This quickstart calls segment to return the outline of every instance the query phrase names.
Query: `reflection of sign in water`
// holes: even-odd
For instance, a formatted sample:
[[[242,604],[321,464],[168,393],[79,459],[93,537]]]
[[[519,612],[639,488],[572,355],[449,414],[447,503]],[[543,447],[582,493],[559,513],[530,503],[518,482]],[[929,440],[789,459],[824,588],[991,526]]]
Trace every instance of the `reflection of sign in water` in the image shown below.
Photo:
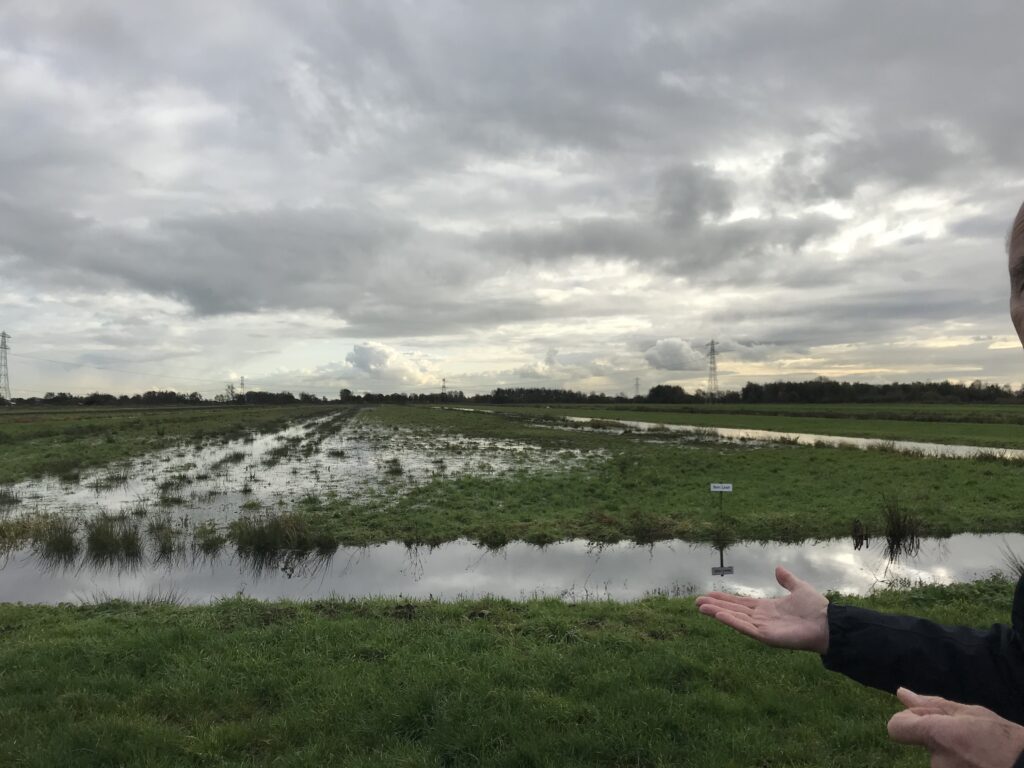
[[[733,492],[733,487],[731,483],[711,483],[710,488],[711,492],[716,493]]]
[[[718,549],[720,557],[720,565],[716,567],[712,566],[712,576],[720,576],[731,575],[735,572],[733,566],[726,566],[724,563],[724,547],[719,547]]]

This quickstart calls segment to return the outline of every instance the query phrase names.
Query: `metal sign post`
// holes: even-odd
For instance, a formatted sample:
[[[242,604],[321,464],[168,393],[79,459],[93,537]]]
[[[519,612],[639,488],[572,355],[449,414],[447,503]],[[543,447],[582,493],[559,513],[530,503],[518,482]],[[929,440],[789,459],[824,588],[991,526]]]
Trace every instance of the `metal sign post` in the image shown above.
[[[733,485],[730,483],[710,483],[710,489],[712,493],[718,494],[720,514],[723,509],[724,494],[733,492]],[[735,572],[733,566],[724,566],[724,548],[719,548],[720,561],[720,565],[716,567],[712,566],[712,576],[720,576],[731,575]]]

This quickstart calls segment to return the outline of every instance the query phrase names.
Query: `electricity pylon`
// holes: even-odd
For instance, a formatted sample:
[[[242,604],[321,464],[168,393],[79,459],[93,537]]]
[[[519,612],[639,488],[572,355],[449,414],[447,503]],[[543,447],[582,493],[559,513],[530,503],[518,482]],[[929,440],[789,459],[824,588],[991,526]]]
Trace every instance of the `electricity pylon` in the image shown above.
[[[8,340],[12,337],[4,331],[0,331],[0,399],[4,400],[10,403],[11,399],[11,394],[9,382],[8,365]]]
[[[716,343],[713,339],[707,346],[709,349],[708,358],[709,362],[708,373],[708,382],[706,392],[706,396],[709,402],[715,402],[719,397],[719,389],[717,368],[716,347]]]

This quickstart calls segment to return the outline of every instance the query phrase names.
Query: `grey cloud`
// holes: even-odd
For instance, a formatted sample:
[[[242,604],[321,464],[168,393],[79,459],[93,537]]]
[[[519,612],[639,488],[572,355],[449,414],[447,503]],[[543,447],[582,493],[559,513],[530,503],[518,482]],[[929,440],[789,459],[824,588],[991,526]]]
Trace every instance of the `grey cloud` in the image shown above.
[[[671,168],[663,172],[658,179],[657,207],[659,216],[666,224],[669,229],[687,231],[699,225],[703,216],[708,215],[720,217],[731,212],[734,191],[732,183],[712,172],[698,166]]]
[[[927,329],[948,318],[990,333],[1001,328],[1002,275],[987,281],[986,239],[1002,237],[1021,189],[1019,73],[1024,65],[1017,39],[1024,7],[1009,0],[934,8],[923,0],[868,6],[850,2],[696,3],[434,3],[403,7],[379,2],[210,4],[189,0],[167,7],[106,1],[78,5],[41,1],[0,6],[0,128],[9,139],[0,150],[0,263],[30,285],[23,294],[100,305],[109,291],[178,299],[184,306],[169,322],[204,325],[233,312],[245,318],[247,338],[273,337],[269,315],[322,310],[329,317],[303,337],[410,338],[457,349],[506,325],[554,324],[581,345],[604,345],[569,327],[612,318],[653,343],[678,334],[680,313],[704,332],[721,323],[733,338],[755,338],[793,350],[836,339],[877,339],[911,323]],[[881,249],[864,236],[843,256],[822,249],[828,239],[869,221],[907,222],[902,199],[923,189],[953,211],[947,235],[911,234]],[[624,261],[647,288],[570,283],[595,262]],[[599,354],[565,349],[546,327],[536,334],[560,349],[567,376],[603,375]],[[145,339],[87,324],[98,343],[125,347],[124,358],[145,350]],[[532,289],[541,274],[557,274],[574,291],[556,301]],[[836,199],[853,212],[849,222],[809,211],[808,206]],[[742,305],[727,311],[715,298],[722,291],[744,292]],[[19,302],[17,318],[45,311]],[[759,218],[729,219],[758,208]]]
[[[776,195],[785,200],[815,201],[850,198],[862,185],[876,183],[903,188],[939,183],[953,168],[968,160],[967,156],[952,149],[946,136],[941,130],[925,127],[916,127],[862,135],[856,138],[833,142],[823,149],[805,152],[791,150],[781,157],[773,172],[773,188]]]
[[[662,370],[677,371],[693,371],[700,370],[706,367],[707,363],[705,355],[700,351],[694,348],[690,342],[677,338],[668,338],[659,340],[649,349],[644,354],[644,358],[651,367]]]

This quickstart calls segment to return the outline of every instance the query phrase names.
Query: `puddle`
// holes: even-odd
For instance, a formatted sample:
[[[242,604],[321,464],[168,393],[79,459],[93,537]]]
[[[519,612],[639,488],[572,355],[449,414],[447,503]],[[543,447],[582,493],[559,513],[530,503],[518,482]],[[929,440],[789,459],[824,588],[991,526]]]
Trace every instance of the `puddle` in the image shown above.
[[[544,595],[572,601],[589,599],[634,600],[651,593],[687,594],[722,588],[754,594],[779,594],[772,575],[775,564],[782,564],[820,589],[862,594],[896,579],[937,583],[974,580],[1005,568],[1006,549],[1024,554],[1024,534],[1002,535],[960,535],[945,539],[924,539],[916,555],[890,564],[882,540],[859,547],[851,538],[800,544],[739,543],[722,551],[706,544],[672,541],[646,546],[627,544],[597,546],[578,540],[540,547],[517,542],[495,552],[463,540],[428,549],[393,543],[365,548],[342,548],[326,554],[220,552],[209,557],[192,550],[162,556],[151,538],[139,552],[120,558],[91,558],[83,553],[61,560],[26,548],[13,552],[0,563],[0,602],[51,603],[106,597],[136,599],[150,595],[174,595],[186,602],[202,602],[242,594],[262,599],[387,596],[452,600],[463,597],[490,595],[518,599]],[[732,566],[733,575],[712,577],[712,567]]]

